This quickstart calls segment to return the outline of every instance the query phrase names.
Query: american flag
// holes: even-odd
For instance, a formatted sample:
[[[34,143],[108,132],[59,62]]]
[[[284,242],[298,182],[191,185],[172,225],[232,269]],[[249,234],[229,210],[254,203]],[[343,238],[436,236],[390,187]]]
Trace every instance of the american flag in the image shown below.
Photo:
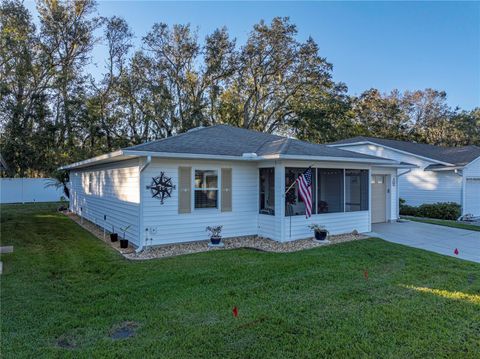
[[[298,182],[299,188],[299,194],[303,201],[305,205],[306,209],[306,218],[310,218],[312,211],[312,205],[313,201],[312,194],[312,170],[310,166],[305,172],[298,177],[296,181]]]

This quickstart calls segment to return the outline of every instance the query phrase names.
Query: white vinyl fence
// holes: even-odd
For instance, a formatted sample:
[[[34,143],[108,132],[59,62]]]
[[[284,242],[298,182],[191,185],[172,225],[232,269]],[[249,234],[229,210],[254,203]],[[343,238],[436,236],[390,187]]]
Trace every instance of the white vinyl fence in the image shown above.
[[[53,180],[48,178],[0,178],[0,203],[14,203],[37,202],[52,202],[59,201],[63,195],[64,198],[63,188],[58,188],[48,185],[53,183]]]

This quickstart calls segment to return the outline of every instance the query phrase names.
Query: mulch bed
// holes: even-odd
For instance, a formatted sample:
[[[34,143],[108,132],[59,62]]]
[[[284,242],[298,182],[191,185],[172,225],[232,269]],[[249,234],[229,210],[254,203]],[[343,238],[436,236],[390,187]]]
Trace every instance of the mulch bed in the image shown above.
[[[368,236],[356,233],[350,233],[346,234],[329,236],[327,241],[316,241],[311,238],[304,239],[286,242],[278,242],[270,239],[257,236],[247,236],[222,239],[224,247],[208,247],[209,241],[207,240],[154,246],[145,248],[142,252],[136,253],[134,248],[130,246],[126,249],[119,248],[119,242],[110,242],[108,231],[104,240],[102,228],[89,221],[84,219],[82,224],[81,218],[77,215],[65,210],[64,214],[91,233],[120,252],[126,258],[133,260],[143,260],[159,258],[164,258],[181,255],[211,251],[236,249],[245,248],[268,252],[283,253],[293,252],[350,241],[366,239]]]

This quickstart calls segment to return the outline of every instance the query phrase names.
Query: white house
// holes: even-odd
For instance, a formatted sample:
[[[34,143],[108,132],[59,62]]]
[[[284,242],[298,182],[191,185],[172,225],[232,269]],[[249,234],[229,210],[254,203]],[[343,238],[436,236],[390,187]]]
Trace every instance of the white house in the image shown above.
[[[455,147],[445,147],[401,141],[360,136],[335,142],[329,146],[358,153],[367,154],[417,165],[418,168],[406,170],[399,170],[399,174],[406,173],[399,178],[400,197],[406,200],[407,204],[417,206],[425,203],[448,202],[456,202],[462,206],[462,215],[469,214],[480,217],[480,147],[475,146]]]
[[[280,241],[293,240],[312,236],[308,223],[324,224],[333,235],[352,231],[367,232],[371,230],[371,223],[397,219],[397,169],[414,167],[395,160],[366,155],[269,134],[222,125],[200,128],[172,137],[135,146],[62,167],[70,172],[70,210],[99,225],[110,229],[112,224],[117,228],[130,225],[126,237],[140,250],[145,246],[207,239],[206,225],[223,225],[223,237],[258,235]],[[285,197],[285,189],[310,165],[313,170],[313,215],[306,220],[304,203],[298,198],[296,185]]]

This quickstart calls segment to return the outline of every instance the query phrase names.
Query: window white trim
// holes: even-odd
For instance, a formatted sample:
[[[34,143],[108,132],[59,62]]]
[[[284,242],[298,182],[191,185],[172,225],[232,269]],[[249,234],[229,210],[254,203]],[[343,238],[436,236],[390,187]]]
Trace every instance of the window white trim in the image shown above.
[[[215,213],[220,212],[221,196],[221,167],[211,166],[200,166],[196,167],[192,167],[191,180],[191,184],[192,188],[191,193],[191,204],[192,212],[199,211],[203,212],[210,211]],[[195,192],[198,190],[217,190],[217,203],[216,207],[204,208],[195,208]],[[197,170],[200,171],[216,171],[217,175],[217,188],[196,188],[195,179],[195,174]]]

